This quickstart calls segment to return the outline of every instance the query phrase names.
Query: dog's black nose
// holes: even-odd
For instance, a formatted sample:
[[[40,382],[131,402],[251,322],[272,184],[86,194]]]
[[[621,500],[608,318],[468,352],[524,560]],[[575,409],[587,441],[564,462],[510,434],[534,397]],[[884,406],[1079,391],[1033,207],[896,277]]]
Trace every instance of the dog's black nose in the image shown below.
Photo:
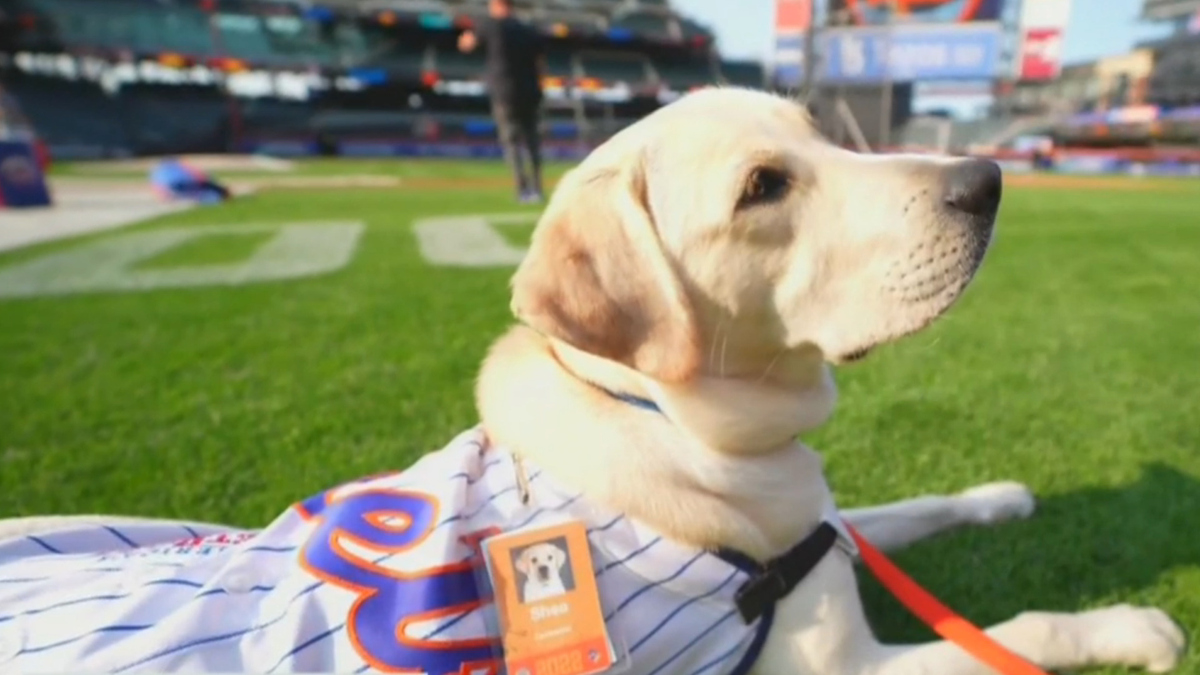
[[[997,211],[1002,191],[1002,175],[1000,167],[993,161],[981,159],[969,159],[957,162],[946,168],[944,190],[944,202],[951,208],[976,216],[992,216]]]

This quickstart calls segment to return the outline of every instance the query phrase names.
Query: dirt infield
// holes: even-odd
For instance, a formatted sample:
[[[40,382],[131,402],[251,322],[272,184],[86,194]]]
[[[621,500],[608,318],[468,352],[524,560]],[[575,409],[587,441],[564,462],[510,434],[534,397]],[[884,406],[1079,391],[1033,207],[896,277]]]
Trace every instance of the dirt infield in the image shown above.
[[[1007,174],[1004,178],[1005,186],[1056,189],[1094,190],[1155,191],[1174,192],[1184,189],[1184,185],[1177,183],[1151,180],[1130,176],[1093,176],[1050,174]]]
[[[191,204],[184,202],[164,202],[146,186],[140,183],[124,183],[116,181],[76,181],[52,179],[51,186],[54,202],[54,207],[0,211],[3,215],[0,230],[0,251],[11,250],[34,244],[117,228],[141,221],[190,208]]]

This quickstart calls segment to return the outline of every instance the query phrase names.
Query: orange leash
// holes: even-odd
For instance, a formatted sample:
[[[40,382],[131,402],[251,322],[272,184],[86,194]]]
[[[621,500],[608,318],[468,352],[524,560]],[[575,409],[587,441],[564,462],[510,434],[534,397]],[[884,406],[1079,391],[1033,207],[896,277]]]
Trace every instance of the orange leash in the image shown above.
[[[1048,675],[1046,672],[1005,648],[961,616],[957,614],[924,589],[861,536],[853,527],[846,523],[846,527],[859,548],[860,556],[872,573],[907,609],[941,636],[957,645],[979,660],[1003,675]]]

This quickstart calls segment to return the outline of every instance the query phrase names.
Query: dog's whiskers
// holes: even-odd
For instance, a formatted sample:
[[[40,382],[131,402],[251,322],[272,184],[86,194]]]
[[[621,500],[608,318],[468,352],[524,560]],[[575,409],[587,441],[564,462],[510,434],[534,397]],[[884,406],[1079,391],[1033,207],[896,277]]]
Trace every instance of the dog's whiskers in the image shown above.
[[[725,368],[725,361],[728,345],[728,333],[727,331],[722,339],[722,344],[720,364],[719,373],[722,378],[725,376],[726,369]]]
[[[767,365],[757,382],[760,384],[765,381],[768,376],[786,350],[780,349]]]
[[[716,364],[716,351],[718,342],[721,337],[721,332],[725,321],[725,317],[722,317],[718,322],[714,332],[713,339],[710,348],[710,352],[708,361],[708,365],[711,370]]]

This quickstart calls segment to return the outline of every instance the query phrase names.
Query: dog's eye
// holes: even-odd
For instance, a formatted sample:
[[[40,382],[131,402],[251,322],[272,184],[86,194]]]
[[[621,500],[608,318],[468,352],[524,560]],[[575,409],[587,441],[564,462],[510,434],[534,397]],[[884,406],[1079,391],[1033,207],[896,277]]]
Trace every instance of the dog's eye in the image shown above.
[[[791,176],[785,171],[777,168],[765,167],[758,167],[751,172],[747,178],[746,184],[736,208],[741,209],[773,202],[780,200],[786,195],[791,185]]]

